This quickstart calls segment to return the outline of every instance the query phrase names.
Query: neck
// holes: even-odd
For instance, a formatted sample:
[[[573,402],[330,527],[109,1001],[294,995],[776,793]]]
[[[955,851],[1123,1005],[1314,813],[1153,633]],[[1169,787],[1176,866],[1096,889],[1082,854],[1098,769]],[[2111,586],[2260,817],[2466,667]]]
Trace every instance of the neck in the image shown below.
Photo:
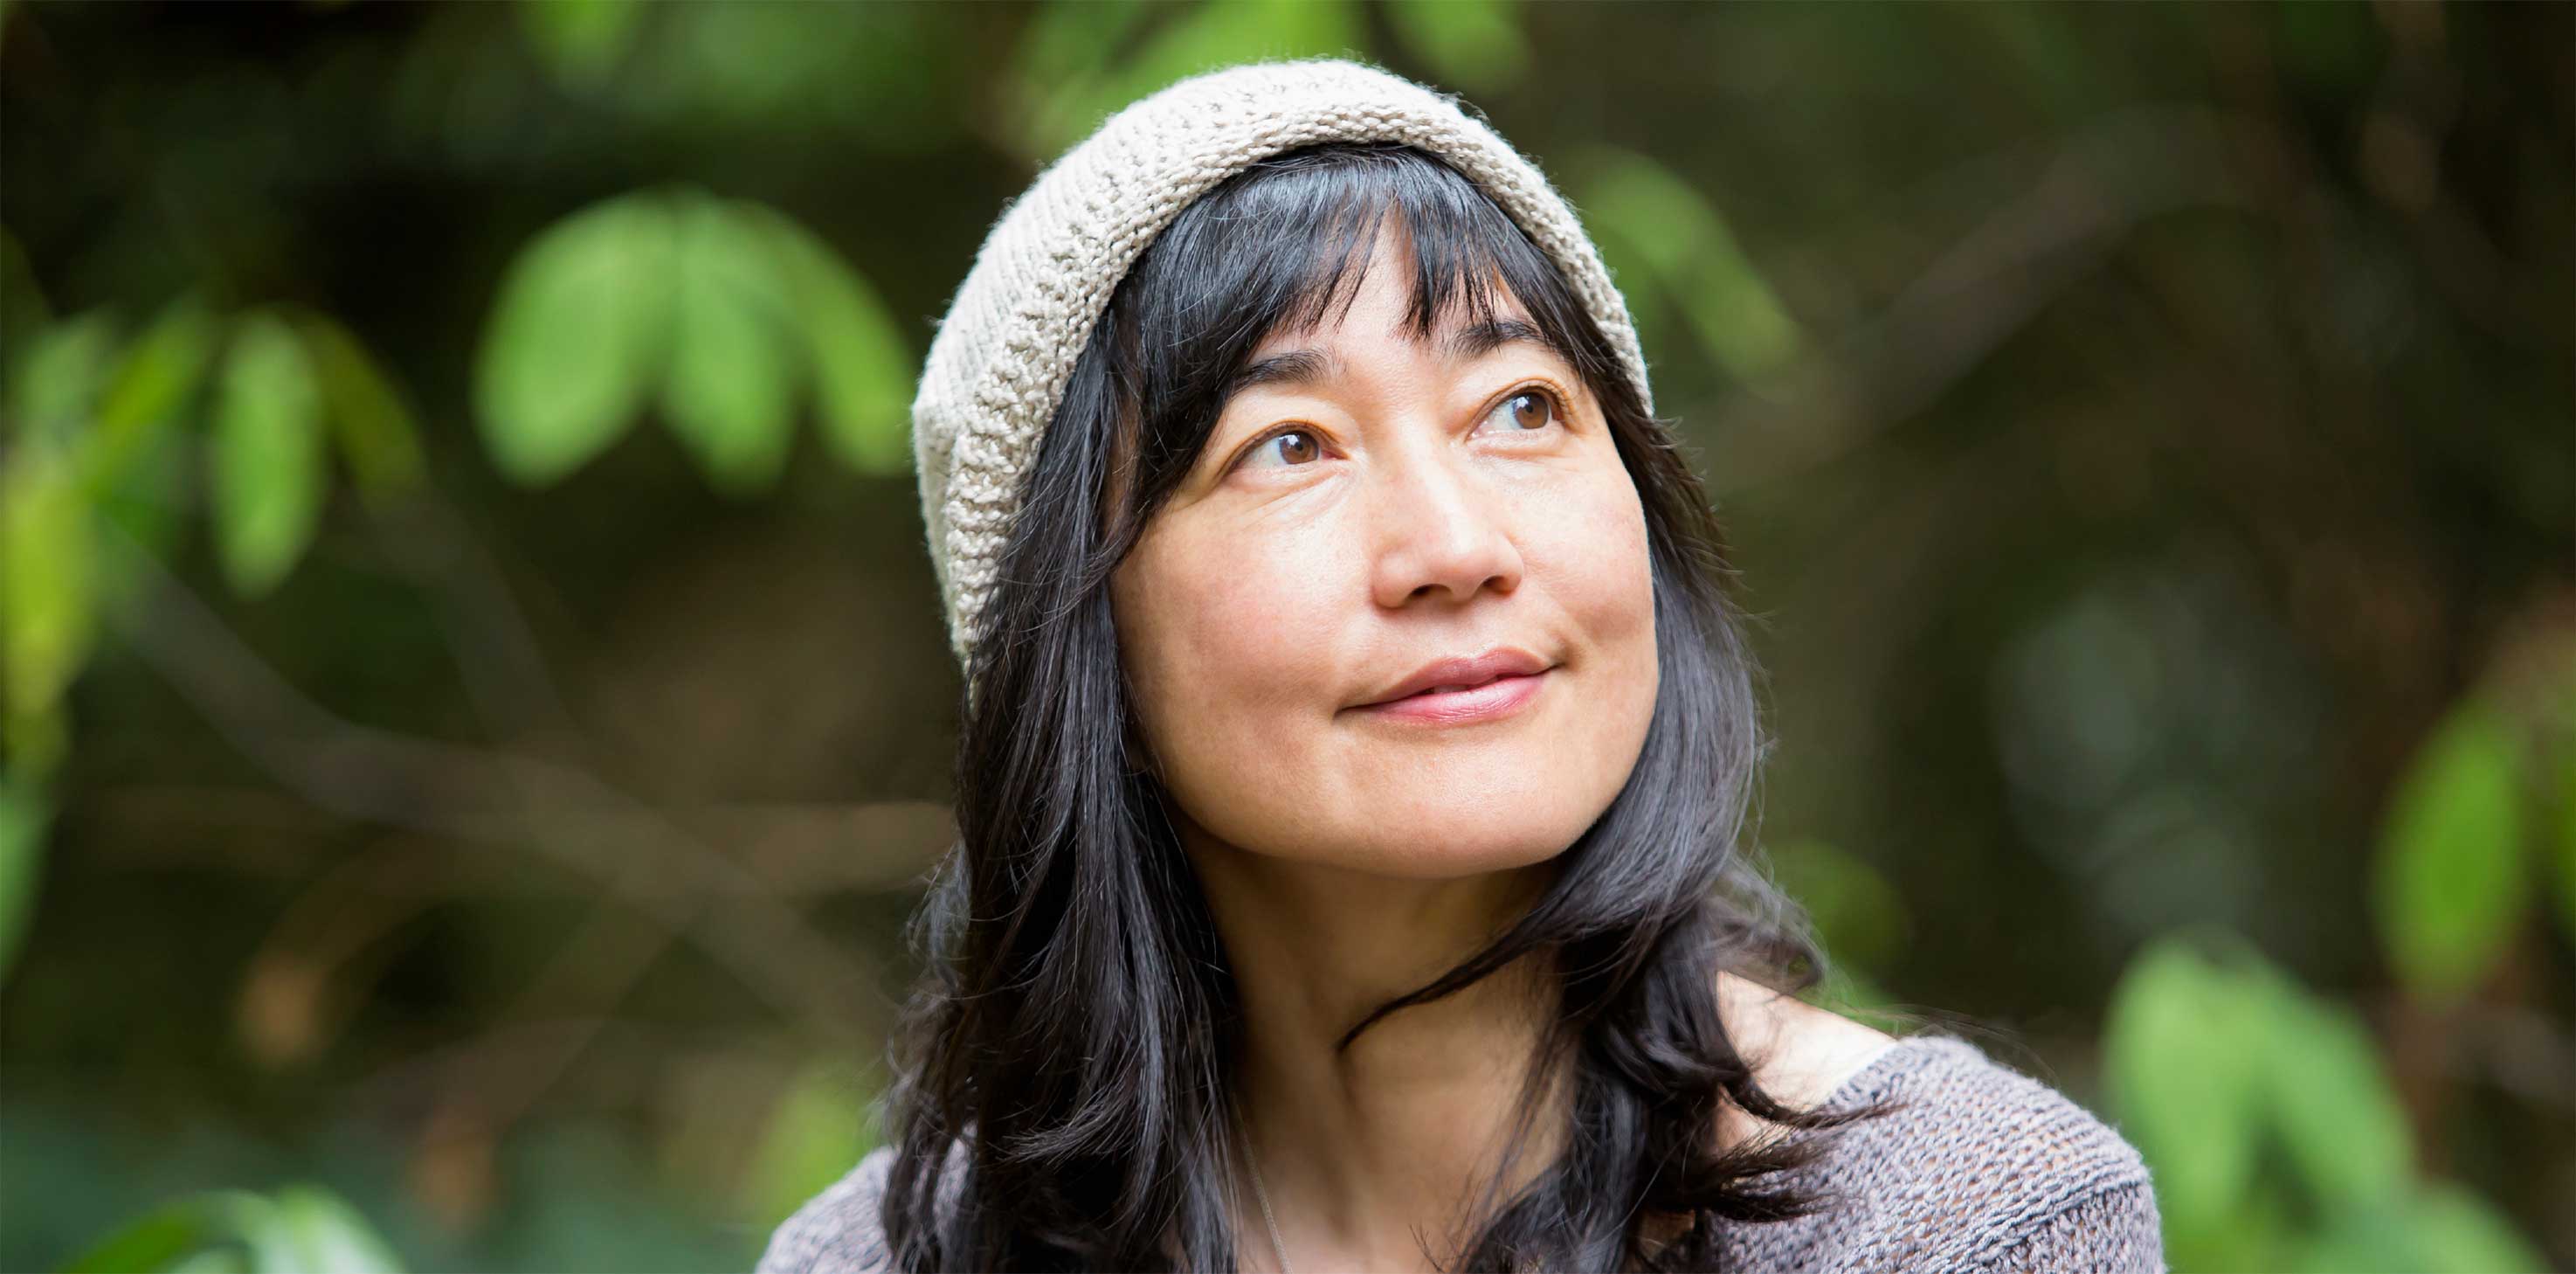
[[[1478,1193],[1499,1168],[1553,992],[1550,970],[1527,958],[1463,991],[1382,1017],[1342,1051],[1340,1038],[1381,1004],[1428,983],[1487,942],[1531,905],[1555,870],[1554,862],[1440,881],[1394,878],[1244,853],[1187,828],[1183,834],[1235,973],[1245,1027],[1235,1082],[1261,1173],[1294,1264],[1308,1268],[1424,1269],[1466,1234]],[[1496,1202],[1536,1175],[1554,1155],[1559,1121],[1542,1112],[1530,1120],[1529,1141]],[[1268,1236],[1256,1209],[1240,1242],[1269,1264]]]

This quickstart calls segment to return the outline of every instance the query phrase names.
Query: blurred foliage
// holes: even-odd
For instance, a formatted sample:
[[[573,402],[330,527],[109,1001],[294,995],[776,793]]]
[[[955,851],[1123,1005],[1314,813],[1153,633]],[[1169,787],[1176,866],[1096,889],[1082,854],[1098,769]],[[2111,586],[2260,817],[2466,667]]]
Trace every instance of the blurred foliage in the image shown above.
[[[553,482],[613,444],[657,387],[660,413],[715,487],[735,496],[756,494],[773,485],[788,454],[792,407],[809,377],[834,451],[862,473],[900,474],[909,467],[908,407],[915,360],[870,288],[806,229],[766,208],[683,190],[621,197],[576,214],[543,233],[512,266],[477,364],[477,401],[487,447],[502,472],[530,485]]]
[[[1759,383],[1798,349],[1801,333],[1736,245],[1723,221],[1697,191],[1662,165],[1642,155],[1615,153],[1602,147],[1579,157],[1583,177],[1575,189],[1613,268],[1631,291],[1644,292],[1649,284],[1657,298],[1680,310],[1708,357],[1742,380]]]
[[[2372,1036],[2351,1010],[2306,992],[2235,933],[2207,935],[2208,954],[2184,934],[2158,939],[2130,963],[2110,1004],[2104,1044],[2112,1109],[2155,1172],[2171,1260],[2177,1269],[2540,1271],[2545,1260],[2489,1203],[2454,1182],[2417,1180],[2413,1133]],[[2527,716],[2519,720],[2479,695],[2454,706],[2409,764],[2388,811],[2373,896],[2391,963],[2405,992],[2428,1005],[2447,1005],[2493,976],[2557,871],[2576,879],[2576,859],[2540,866],[2556,849],[2527,815],[2566,799],[2564,776],[2576,770],[2576,645],[2550,651]],[[2560,934],[2576,944],[2576,922]]]
[[[2160,941],[2131,964],[2112,1003],[2106,1040],[2109,1090],[2123,1130],[2150,1160],[2165,1222],[2169,1261],[2176,1269],[2534,1271],[2546,1268],[2540,1256],[2484,1200],[2452,1183],[2417,1181],[2407,1120],[2367,1032],[2348,1010],[2311,996],[2237,942],[2214,960],[2179,938]]]
[[[856,1084],[839,1067],[816,1066],[791,1079],[776,1103],[759,1143],[760,1151],[744,1181],[741,1207],[746,1214],[773,1228],[883,1142],[879,1110],[872,1099],[876,1087]]]
[[[1549,5],[1493,0],[1119,0],[1043,5],[535,2],[506,6],[7,4],[0,15],[0,842],[0,1267],[685,1269],[746,1267],[776,1222],[876,1144],[882,1034],[906,976],[900,924],[952,830],[944,805],[956,685],[914,499],[905,406],[933,325],[1001,207],[1110,112],[1184,74],[1250,57],[1348,52],[1468,96],[1581,210],[1633,308],[1657,384],[1734,536],[1781,742],[1765,792],[1766,861],[1835,958],[1817,998],[1887,1027],[1943,1019],[2114,1119],[2154,1166],[2175,1269],[2538,1269],[2576,1261],[2576,631],[2576,8],[2334,3],[2210,7]]]
[[[2486,704],[2471,700],[2454,708],[2441,722],[2402,778],[2380,852],[2375,898],[2383,940],[2402,985],[2420,998],[2444,1000],[2460,997],[2490,973],[2517,932],[2535,894],[2542,844],[2525,844],[2525,787],[2537,787],[2539,766],[2526,766],[2506,718]]]
[[[1095,130],[1110,115],[1131,102],[1198,70],[1241,60],[1336,55],[1361,46],[1360,7],[1345,0],[1266,0],[1169,6],[1136,0],[1050,5],[1033,17],[1014,80],[1018,93],[1007,116],[1010,139],[1025,158],[1042,164]],[[1461,8],[1461,16],[1482,13],[1482,5]]]
[[[298,1185],[267,1196],[241,1191],[217,1192],[178,1201],[142,1219],[67,1267],[71,1274],[396,1274],[404,1267],[378,1236],[342,1201],[325,1189]]]

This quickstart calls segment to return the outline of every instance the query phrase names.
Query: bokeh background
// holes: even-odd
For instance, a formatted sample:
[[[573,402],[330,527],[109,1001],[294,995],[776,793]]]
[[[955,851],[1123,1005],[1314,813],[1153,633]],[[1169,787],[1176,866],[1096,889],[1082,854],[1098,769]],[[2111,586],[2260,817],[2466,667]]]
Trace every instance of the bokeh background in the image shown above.
[[[2176,1270],[2576,1268],[2576,6],[2391,3],[2120,7],[1407,3],[70,4],[0,9],[1,622],[7,703],[0,819],[0,1268],[745,1270],[775,1223],[868,1148],[883,1032],[910,973],[901,927],[943,846],[957,683],[922,540],[903,412],[935,321],[1004,203],[1110,110],[1184,74],[1251,57],[1343,52],[1466,95],[1581,208],[1634,307],[1658,385],[1729,525],[1778,734],[1760,839],[1838,961],[1822,999],[1951,1025],[2115,1123],[2152,1160]]]

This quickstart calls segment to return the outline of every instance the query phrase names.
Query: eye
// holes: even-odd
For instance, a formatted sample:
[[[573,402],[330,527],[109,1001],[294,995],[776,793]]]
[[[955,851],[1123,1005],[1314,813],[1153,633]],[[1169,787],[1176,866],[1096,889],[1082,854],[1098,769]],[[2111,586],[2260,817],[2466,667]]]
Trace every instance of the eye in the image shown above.
[[[1243,464],[1247,468],[1296,466],[1311,463],[1322,455],[1320,441],[1314,433],[1305,429],[1289,429],[1273,434],[1257,443],[1245,453]]]
[[[1537,385],[1530,385],[1514,391],[1496,405],[1488,420],[1500,418],[1504,432],[1534,432],[1545,428],[1552,423],[1562,424],[1564,420],[1562,405],[1552,391]]]

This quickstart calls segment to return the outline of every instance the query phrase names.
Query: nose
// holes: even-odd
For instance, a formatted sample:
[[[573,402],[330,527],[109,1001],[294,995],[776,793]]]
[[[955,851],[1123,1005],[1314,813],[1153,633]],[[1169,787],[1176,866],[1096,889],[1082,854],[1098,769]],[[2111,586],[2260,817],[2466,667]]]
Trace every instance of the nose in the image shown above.
[[[1487,588],[1504,595],[1518,587],[1524,566],[1509,530],[1509,509],[1464,457],[1427,448],[1392,456],[1371,475],[1375,548],[1371,590],[1378,605],[1394,609],[1426,599],[1465,603]]]

